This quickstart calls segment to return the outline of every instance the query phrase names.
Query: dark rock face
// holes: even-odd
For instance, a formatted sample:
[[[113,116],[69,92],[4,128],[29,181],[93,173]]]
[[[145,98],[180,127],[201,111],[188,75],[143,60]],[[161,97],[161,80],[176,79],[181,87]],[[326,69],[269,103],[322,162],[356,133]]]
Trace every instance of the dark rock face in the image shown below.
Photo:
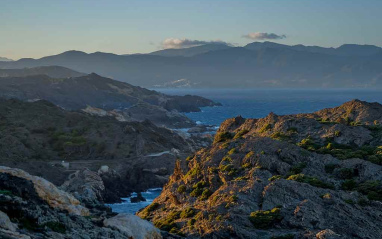
[[[46,101],[39,101],[31,103],[14,100],[0,100],[0,165],[20,168],[30,173],[41,176],[51,181],[56,185],[62,185],[71,173],[87,168],[96,173],[101,166],[106,165],[110,167],[110,173],[100,174],[105,186],[105,200],[109,202],[118,198],[127,196],[131,191],[143,191],[150,187],[159,187],[166,183],[175,163],[175,154],[171,153],[172,149],[180,153],[191,153],[196,146],[192,140],[186,139],[167,129],[158,127],[149,121],[137,122],[120,122],[110,117],[99,117],[80,112],[66,111]],[[167,171],[165,178],[160,172],[158,181],[157,172],[146,172],[145,169],[152,169],[164,167]],[[133,175],[141,171],[143,176],[134,180],[128,175]],[[157,157],[146,157],[146,155],[155,154],[162,152],[171,152]]]
[[[145,201],[147,200],[142,196],[143,195],[139,192],[138,192],[136,197],[131,197],[130,201],[132,202],[130,203],[135,203]]]
[[[327,109],[310,114],[280,116],[273,114],[261,119],[244,119],[239,117],[225,121],[217,132],[214,143],[211,147],[203,149],[188,158],[188,166],[185,168],[179,163],[161,195],[149,206],[138,213],[140,217],[153,221],[156,226],[164,230],[191,238],[337,238],[380,238],[382,218],[382,134],[381,121],[382,105],[354,100],[334,109]]]

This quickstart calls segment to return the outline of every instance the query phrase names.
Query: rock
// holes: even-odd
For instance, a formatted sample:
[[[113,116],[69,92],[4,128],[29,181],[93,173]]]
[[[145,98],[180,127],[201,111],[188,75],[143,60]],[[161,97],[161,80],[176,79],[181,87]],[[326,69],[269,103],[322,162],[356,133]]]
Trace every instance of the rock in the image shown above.
[[[137,239],[161,239],[162,237],[160,231],[151,224],[150,222],[143,220],[136,216],[131,214],[118,214],[117,216],[107,219],[103,221],[104,226],[110,228],[115,229],[125,234],[128,238]]]
[[[339,239],[341,238],[340,235],[336,234],[336,233],[329,229],[325,229],[327,230],[320,231],[320,232],[316,234],[316,238],[319,239]]]
[[[36,192],[41,199],[47,203],[52,207],[67,211],[71,214],[84,216],[88,216],[89,212],[87,208],[81,206],[79,201],[71,195],[59,189],[51,183],[44,179],[36,176],[31,175],[22,170],[0,166],[0,174],[6,174],[11,176],[20,178],[31,181]]]
[[[61,186],[61,189],[74,195],[77,199],[86,204],[98,204],[103,201],[103,196],[105,191],[105,187],[102,178],[95,172],[90,171],[89,169],[85,168],[74,173],[70,175],[68,180]]]
[[[21,234],[17,232],[8,230],[0,229],[0,238],[5,239],[31,239],[31,237],[27,235]]]
[[[131,197],[130,200],[131,203],[136,203],[144,201],[146,201],[146,199],[142,196],[141,192],[138,192],[136,197]]]
[[[7,215],[8,214],[6,214],[1,211],[0,212],[0,228],[11,231],[15,232],[18,228],[16,224],[12,223]]]

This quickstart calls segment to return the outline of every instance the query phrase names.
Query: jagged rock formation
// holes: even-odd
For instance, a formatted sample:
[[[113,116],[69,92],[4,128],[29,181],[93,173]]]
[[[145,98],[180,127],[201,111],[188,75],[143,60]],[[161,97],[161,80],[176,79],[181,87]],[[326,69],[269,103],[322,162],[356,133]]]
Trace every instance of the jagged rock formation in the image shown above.
[[[309,114],[279,116],[272,113],[263,119],[245,119],[241,117],[226,120],[221,126],[211,147],[203,149],[188,158],[188,165],[177,164],[173,175],[160,196],[149,206],[137,214],[143,218],[153,221],[156,226],[171,233],[190,238],[350,238],[361,238],[378,239],[382,234],[381,224],[382,220],[382,105],[354,100],[336,108],[324,110]]]
[[[19,238],[23,239],[58,238],[66,239],[109,238],[119,239],[130,238],[134,239],[153,238],[161,238],[159,230],[147,221],[143,221],[139,217],[132,215],[117,215],[109,213],[106,211],[102,214],[93,214],[70,194],[62,191],[47,181],[39,177],[33,176],[19,169],[0,167],[0,238],[13,239]]]
[[[32,174],[40,176],[59,186],[65,182],[69,174],[86,167],[95,172],[103,165],[109,166],[112,173],[100,175],[104,180],[109,199],[127,196],[130,190],[144,190],[150,187],[162,186],[166,181],[168,177],[163,180],[157,180],[157,177],[163,177],[163,172],[145,171],[164,167],[166,176],[171,175],[175,162],[175,158],[179,156],[170,152],[173,148],[181,154],[193,152],[195,145],[193,141],[183,138],[173,131],[156,126],[149,121],[139,122],[120,122],[110,117],[99,117],[80,112],[67,111],[43,100],[29,103],[17,100],[0,100],[0,165],[20,168]],[[170,153],[156,157],[148,157],[147,155],[154,154],[167,151]],[[112,191],[117,195],[113,198]]]

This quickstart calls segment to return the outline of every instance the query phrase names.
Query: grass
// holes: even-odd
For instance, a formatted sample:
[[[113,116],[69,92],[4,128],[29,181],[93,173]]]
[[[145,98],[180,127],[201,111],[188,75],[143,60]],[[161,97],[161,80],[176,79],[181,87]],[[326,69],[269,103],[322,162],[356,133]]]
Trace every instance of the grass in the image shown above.
[[[227,142],[225,141],[229,140],[233,138],[233,135],[229,132],[221,132],[217,134],[216,135],[214,141],[214,143]]]
[[[0,190],[0,194],[4,195],[13,196],[13,193],[11,191],[7,190]]]
[[[236,134],[233,138],[234,139],[236,139],[240,138],[249,132],[249,130],[244,129],[242,130],[237,133]]]

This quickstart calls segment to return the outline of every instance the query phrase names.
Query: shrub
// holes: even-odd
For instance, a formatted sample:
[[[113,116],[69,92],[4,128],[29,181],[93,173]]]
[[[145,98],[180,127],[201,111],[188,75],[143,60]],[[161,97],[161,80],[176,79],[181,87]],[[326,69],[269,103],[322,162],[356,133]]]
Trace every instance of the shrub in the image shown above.
[[[378,181],[365,181],[367,182],[360,183],[356,189],[356,190],[365,195],[367,195],[368,199],[371,200],[375,200],[382,201],[382,187],[380,182]]]
[[[354,169],[350,168],[343,168],[339,170],[339,174],[338,176],[342,179],[350,179],[352,178],[356,175],[356,171]]]
[[[205,200],[209,198],[212,194],[212,191],[209,189],[204,189],[204,190],[199,198],[201,200]]]
[[[226,154],[231,155],[235,153],[236,153],[236,148],[232,148],[229,152],[228,150],[228,153]]]
[[[346,204],[351,204],[352,205],[356,203],[352,200],[350,199],[345,199],[344,202],[348,203]]]
[[[184,193],[186,190],[186,186],[185,185],[181,185],[177,188],[177,192],[180,193]]]
[[[292,175],[287,178],[287,180],[291,180],[303,183],[307,183],[311,185],[316,187],[325,188],[334,189],[334,187],[333,185],[322,181],[314,177],[306,176],[303,174],[295,174],[297,175]]]
[[[357,183],[352,179],[348,180],[346,180],[342,183],[341,188],[341,189],[351,191],[349,190],[354,190],[357,185]]]
[[[236,134],[233,139],[236,139],[241,138],[241,137],[249,132],[249,130],[244,129],[242,130],[237,133]]]
[[[290,138],[291,137],[281,132],[276,132],[272,134],[271,137],[273,139],[279,140],[282,141],[289,140]]]
[[[195,188],[190,194],[190,196],[194,197],[198,197],[199,196],[203,193],[203,189],[199,188]]]
[[[307,163],[303,162],[301,163],[300,163],[296,165],[293,166],[290,170],[289,175],[300,174],[307,165]]]
[[[66,226],[63,224],[59,222],[48,222],[44,224],[41,226],[45,226],[51,229],[52,231],[57,232],[63,234],[67,233],[66,232]]]
[[[196,220],[196,219],[193,218],[191,219],[187,222],[187,225],[191,227],[192,226],[195,224]]]
[[[183,210],[180,214],[180,218],[189,218],[194,216],[195,214],[195,213],[194,209],[191,208],[187,208]]]
[[[221,132],[217,134],[216,135],[214,141],[214,143],[224,142],[233,138],[232,134],[228,132]]]
[[[304,139],[299,143],[297,145],[303,148],[307,149],[311,151],[314,151],[321,147],[315,143],[311,138],[312,137],[308,137]]]
[[[264,125],[263,126],[260,130],[260,133],[263,133],[270,130],[272,127],[272,125],[268,123]]]
[[[275,175],[268,179],[269,181],[273,181],[281,179],[283,177],[280,175]]]
[[[286,234],[284,235],[276,236],[272,236],[271,239],[294,239],[295,235],[293,234]]]
[[[252,167],[252,163],[250,162],[246,163],[241,166],[243,169],[251,168]]]
[[[249,219],[251,221],[255,228],[260,229],[267,229],[272,227],[275,223],[280,222],[283,218],[280,214],[280,208],[274,208],[271,210],[265,211],[261,210],[257,211],[251,213]]]
[[[338,131],[335,131],[334,135],[337,137],[341,136],[341,132],[337,130]]]
[[[231,162],[229,163],[233,162],[232,158],[228,156],[225,156],[222,160],[222,162]]]
[[[334,169],[339,167],[339,165],[337,164],[326,164],[325,167],[325,172],[328,173],[333,173]]]
[[[0,190],[0,194],[11,196],[13,196],[13,193],[11,191],[5,190]]]
[[[199,182],[193,185],[194,190],[196,188],[202,189],[200,188],[203,188],[209,186],[209,183],[204,181],[199,181]]]
[[[174,228],[178,229],[177,228],[176,224],[173,222],[178,219],[179,219],[180,215],[180,212],[176,211],[172,211],[164,218],[154,221],[154,225],[158,228],[165,231],[170,231]]]
[[[297,133],[298,131],[296,127],[291,127],[287,129],[287,132],[293,133]]]

